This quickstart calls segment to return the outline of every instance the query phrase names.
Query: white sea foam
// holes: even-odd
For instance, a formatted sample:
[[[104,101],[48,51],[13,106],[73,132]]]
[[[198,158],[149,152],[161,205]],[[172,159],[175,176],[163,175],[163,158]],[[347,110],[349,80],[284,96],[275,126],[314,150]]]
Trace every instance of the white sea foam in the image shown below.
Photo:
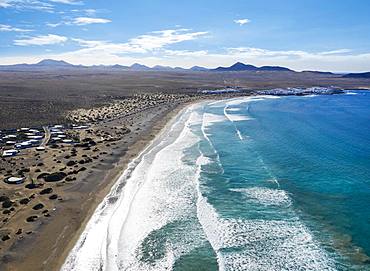
[[[283,190],[277,189],[273,189],[262,187],[255,187],[251,188],[245,188],[231,189],[231,191],[238,192],[239,192],[245,195],[248,200],[265,205],[272,205],[288,207],[292,204],[292,202],[288,194]]]
[[[232,114],[227,113],[228,119],[232,121],[232,122],[241,121],[250,120],[251,118],[247,116],[244,115]],[[226,111],[228,111],[227,109]]]
[[[217,256],[219,270],[314,270],[335,270],[334,264],[331,259],[324,250],[322,250],[307,227],[294,215],[293,209],[291,209],[291,216],[288,220],[234,219],[221,217],[202,192],[202,186],[198,182],[197,216],[208,239]],[[292,205],[291,199],[287,193],[279,188],[279,183],[274,179],[278,189],[272,189],[260,187],[234,190],[245,195],[247,200],[251,200],[261,205],[281,207],[283,212]],[[227,111],[227,106],[225,106],[223,111]],[[203,157],[198,160],[203,161]],[[197,164],[202,165],[202,161]]]
[[[203,119],[205,122],[207,126],[208,126],[214,123],[223,122],[227,120],[224,115],[220,115],[209,113],[204,113],[203,115]]]
[[[270,95],[255,95],[257,96],[239,97],[235,98],[216,101],[208,103],[208,106],[212,108],[218,108],[223,107],[226,105],[225,104],[229,106],[239,105],[250,102],[258,101],[262,101],[266,99],[278,99],[282,97]]]
[[[202,154],[203,155],[199,156],[196,162],[197,165],[199,166],[206,165],[211,163],[211,160],[207,157]]]
[[[207,104],[209,107],[214,108],[224,107],[224,103],[228,100],[219,100],[211,102],[210,102]]]
[[[227,106],[235,106],[248,102],[252,101],[253,99],[252,97],[248,97],[246,98],[238,98],[230,100],[229,99],[226,103]]]
[[[217,254],[219,266],[220,270],[327,270],[335,270],[333,263],[323,250],[319,246],[308,229],[297,219],[291,221],[248,219],[225,219],[220,217],[215,209],[199,191],[197,207],[198,213],[198,218],[204,230],[209,241]]]
[[[159,259],[149,263],[141,260],[143,241],[151,242],[150,234],[160,230],[168,224],[188,216],[196,215],[194,203],[194,178],[196,167],[185,164],[182,160],[183,150],[195,144],[199,139],[191,132],[186,123],[178,137],[171,143],[169,135],[143,154],[135,161],[130,164],[129,169],[121,178],[104,201],[97,209],[74,248],[71,252],[62,268],[63,271],[78,270],[166,270],[171,269],[173,264],[178,257],[195,247],[200,245],[201,239],[193,239],[194,235],[201,236],[193,231],[200,230],[195,228],[188,228],[187,235],[183,233],[165,243],[165,255]],[[178,129],[174,126],[181,126],[182,119],[180,120],[168,131],[173,132]],[[187,114],[188,120],[197,121],[199,116]],[[127,179],[127,184],[123,186]]]
[[[188,128],[184,130],[174,143],[166,147],[158,152],[144,177],[145,181],[136,195],[134,199],[130,201],[128,206],[122,208],[129,208],[130,212],[126,219],[118,218],[120,233],[118,237],[119,243],[113,246],[118,248],[117,252],[120,262],[120,266],[124,269],[137,270],[136,268],[143,267],[143,263],[137,261],[135,252],[142,242],[153,230],[157,230],[174,221],[180,219],[184,216],[191,215],[189,206],[191,203],[192,192],[193,168],[184,164],[181,160],[185,148],[189,147],[197,142],[197,138],[192,135]],[[172,266],[164,266],[169,269]],[[125,221],[124,225],[121,221]],[[172,252],[176,254],[176,250]]]
[[[248,120],[248,117],[240,115],[236,115],[227,113],[228,106],[227,104],[224,108],[224,114],[227,119],[231,122],[233,123],[237,135],[240,140],[243,140],[244,138],[241,132],[237,127],[235,123],[236,121],[247,120]]]
[[[349,95],[356,95],[359,93],[353,92],[351,92],[349,91],[344,94]]]
[[[282,96],[268,95],[259,95],[255,97],[257,97],[263,99],[280,99],[281,97]]]
[[[202,122],[201,127],[201,131],[205,140],[207,140],[207,141],[213,152],[216,156],[217,162],[221,170],[223,174],[223,169],[218,152],[217,151],[209,137],[209,134],[207,134],[206,128],[209,124],[208,122],[207,124],[207,119],[205,118],[205,114],[203,114]]]

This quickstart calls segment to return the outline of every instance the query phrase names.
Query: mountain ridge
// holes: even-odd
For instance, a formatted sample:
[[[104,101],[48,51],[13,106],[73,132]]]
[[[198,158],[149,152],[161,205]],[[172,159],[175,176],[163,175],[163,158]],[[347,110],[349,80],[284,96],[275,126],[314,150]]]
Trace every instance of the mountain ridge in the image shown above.
[[[229,66],[221,66],[214,68],[207,68],[200,66],[194,66],[190,68],[174,67],[158,65],[151,67],[138,63],[135,63],[130,66],[120,65],[121,64],[107,65],[94,65],[90,66],[80,65],[75,65],[63,60],[44,59],[34,64],[26,64],[0,65],[0,70],[19,71],[25,70],[26,71],[34,69],[42,69],[40,70],[49,69],[67,69],[71,68],[102,69],[108,70],[107,69],[127,71],[174,71],[181,72],[179,71],[198,72],[241,72],[245,71],[256,72],[285,72],[307,74],[315,74],[325,76],[337,75],[335,73],[326,71],[315,71],[307,70],[299,72],[293,70],[286,67],[278,66],[269,66],[269,65],[258,67],[250,64],[246,64],[241,62],[237,62]],[[365,79],[370,78],[370,72],[365,72],[361,73],[347,73],[341,76],[344,78],[356,78]]]

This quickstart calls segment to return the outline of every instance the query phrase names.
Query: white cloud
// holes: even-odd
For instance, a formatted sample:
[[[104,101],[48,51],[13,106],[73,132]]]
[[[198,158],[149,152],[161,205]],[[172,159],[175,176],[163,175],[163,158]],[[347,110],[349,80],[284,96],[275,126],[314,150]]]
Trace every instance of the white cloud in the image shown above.
[[[233,23],[239,24],[241,26],[251,22],[249,19],[238,19],[233,21],[235,22]]]
[[[53,5],[47,2],[38,0],[0,0],[0,8],[12,8],[22,10],[26,10],[24,9],[31,10],[36,10],[49,12],[53,12]]]
[[[142,35],[132,39],[128,42],[133,46],[137,46],[146,50],[152,50],[156,49],[161,48],[167,45],[196,39],[207,34],[209,32],[192,32],[188,29],[178,29],[176,30],[168,30],[156,31],[146,35]]]
[[[11,6],[11,1],[7,0],[0,0],[0,7],[2,8],[6,8]]]
[[[180,29],[176,30],[165,30],[152,32],[148,34],[142,35],[131,39],[127,42],[123,43],[114,43],[107,41],[92,41],[80,39],[71,39],[76,42],[81,46],[85,48],[80,50],[80,53],[89,54],[95,54],[106,53],[118,55],[133,53],[142,54],[149,53],[153,52],[157,50],[161,50],[165,47],[172,44],[179,43],[196,39],[207,34],[207,32],[192,32],[186,29]],[[183,54],[188,53],[189,55],[189,51],[182,51]]]
[[[206,50],[191,51],[189,50],[163,50],[164,56],[170,57],[175,56],[193,57],[197,57],[206,56],[210,53]]]
[[[85,39],[72,38],[71,40],[78,43],[81,47],[94,48],[99,46],[103,46],[109,44],[109,43],[105,41],[83,40]]]
[[[98,24],[103,24],[112,22],[110,21],[112,20],[101,18],[83,17],[78,17],[78,18],[73,19],[72,23],[78,25]]]
[[[57,23],[46,23],[47,26],[54,28],[64,24],[64,22],[61,22]]]
[[[319,53],[322,55],[336,55],[350,53],[353,51],[349,49],[337,49],[339,50],[326,51]]]
[[[97,10],[93,9],[85,9],[84,11],[88,16],[92,16],[96,14],[97,12]]]
[[[235,48],[228,48],[227,50],[228,54],[233,55],[245,56],[256,57],[299,57],[307,55],[307,52],[303,51],[296,50],[278,51],[249,47],[239,47]]]
[[[30,32],[34,30],[25,29],[14,27],[13,27],[9,25],[0,24],[0,32]]]
[[[66,20],[55,23],[46,23],[47,26],[55,28],[56,27],[63,25],[69,25],[69,26],[73,25],[77,25],[82,26],[92,24],[101,24],[110,23],[111,21],[112,20],[102,18],[84,17],[79,17],[68,20]],[[97,11],[93,10],[71,10],[74,12],[78,12],[93,13]]]
[[[14,40],[14,44],[20,46],[24,46],[37,45],[41,46],[46,45],[50,45],[63,43],[67,41],[68,39],[67,37],[51,34],[47,34],[49,35],[42,35],[31,37],[30,37],[23,39]]]
[[[258,48],[248,47],[239,47],[235,48],[228,48],[227,50],[228,54],[246,57],[257,57],[282,58],[290,59],[309,58],[325,58],[348,55],[353,51],[348,49],[340,49],[328,51],[314,52],[309,52],[298,50],[270,50]]]

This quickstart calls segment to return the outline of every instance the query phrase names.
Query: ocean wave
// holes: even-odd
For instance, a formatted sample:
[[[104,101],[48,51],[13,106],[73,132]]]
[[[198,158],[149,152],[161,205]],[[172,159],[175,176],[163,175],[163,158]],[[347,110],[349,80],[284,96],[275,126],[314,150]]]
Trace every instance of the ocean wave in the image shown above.
[[[261,101],[265,100],[266,99],[279,99],[282,97],[270,95],[255,95],[257,96],[240,97],[229,99],[222,100],[211,102],[207,104],[210,108],[218,108],[223,107],[226,105],[225,104],[229,106],[235,106],[250,102]]]
[[[209,134],[207,134],[206,129],[207,124],[206,120],[207,121],[204,116],[206,114],[203,114],[203,118],[200,130],[201,130],[202,134],[204,139],[208,142],[209,146],[214,154],[216,158],[216,162],[217,162],[221,170],[221,174],[222,173],[224,172],[219,155],[219,154],[217,151],[217,150],[209,137]]]
[[[158,142],[132,162],[109,194],[95,212],[77,243],[69,255],[62,268],[63,271],[78,270],[168,270],[180,255],[200,245],[201,239],[193,239],[194,235],[201,236],[196,231],[201,229],[187,227],[188,236],[182,232],[166,242],[163,246],[151,238],[155,232],[159,232],[168,225],[196,215],[194,193],[194,177],[196,166],[188,165],[182,161],[184,149],[196,144],[199,138],[190,132],[189,121],[199,120],[197,115],[188,110],[168,131],[176,134],[177,129],[181,133],[177,136],[169,134],[165,136]],[[158,258],[145,253],[144,243],[161,251]],[[142,259],[143,255],[154,260],[153,262]],[[116,198],[112,202],[110,198]],[[187,123],[183,123],[187,118]],[[169,140],[174,137],[174,141]],[[123,187],[122,183],[126,183]]]
[[[277,189],[273,189],[262,187],[254,187],[250,188],[246,188],[230,189],[232,191],[241,193],[246,196],[247,199],[257,203],[262,204],[268,206],[272,205],[273,206],[283,206],[287,207],[291,206],[292,202],[291,199],[287,193],[283,190]]]
[[[220,270],[331,270],[335,270],[334,264],[325,252],[319,246],[307,228],[297,219],[292,221],[249,219],[226,219],[219,216],[216,210],[198,190],[198,199],[197,203],[198,217],[208,239],[216,253]]]
[[[209,113],[204,113],[203,116],[203,121],[204,121],[206,126],[208,126],[214,123],[223,122],[227,120],[224,115],[220,115]]]
[[[219,270],[304,270],[335,270],[335,264],[326,252],[322,249],[309,230],[299,219],[290,207],[292,203],[291,199],[287,193],[279,188],[275,189],[260,187],[231,189],[236,192],[243,193],[247,199],[266,206],[276,206],[282,209],[284,213],[288,207],[290,209],[289,216],[286,220],[266,219],[223,218],[209,201],[206,195],[207,187],[201,183],[201,166],[210,162],[201,156],[198,160],[199,171],[197,189],[197,216],[205,234],[214,251],[217,256]],[[278,186],[278,181],[274,179]]]
[[[231,122],[232,122],[236,131],[236,133],[239,139],[241,140],[245,139],[244,138],[241,132],[237,127],[235,123],[235,121],[236,121],[242,120],[239,117],[239,120],[238,120],[238,116],[240,115],[236,115],[228,114],[227,112],[228,106],[227,104],[224,108],[224,114],[227,119]],[[241,116],[242,119],[244,116]]]
[[[206,165],[211,163],[211,160],[207,157],[202,154],[202,155],[199,156],[196,162],[197,165],[199,166]]]
[[[227,116],[230,121],[235,122],[240,121],[251,120],[251,118],[247,116],[243,115],[235,114],[231,114],[227,113]],[[227,109],[226,111],[228,111]]]

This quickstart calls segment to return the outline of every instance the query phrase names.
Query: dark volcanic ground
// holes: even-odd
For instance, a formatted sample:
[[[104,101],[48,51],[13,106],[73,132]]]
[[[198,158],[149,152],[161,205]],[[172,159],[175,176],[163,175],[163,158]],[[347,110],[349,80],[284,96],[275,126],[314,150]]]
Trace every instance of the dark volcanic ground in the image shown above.
[[[64,116],[66,111],[78,108],[88,108],[101,105],[116,99],[121,99],[139,93],[151,93],[155,92],[174,93],[193,93],[199,90],[229,87],[240,87],[250,91],[257,89],[264,89],[282,87],[334,86],[345,88],[370,88],[370,79],[343,78],[339,75],[309,73],[283,72],[255,72],[251,71],[237,72],[199,72],[181,71],[177,72],[141,71],[121,71],[78,68],[71,69],[28,71],[0,71],[0,129],[27,126],[35,126],[65,122]]]

